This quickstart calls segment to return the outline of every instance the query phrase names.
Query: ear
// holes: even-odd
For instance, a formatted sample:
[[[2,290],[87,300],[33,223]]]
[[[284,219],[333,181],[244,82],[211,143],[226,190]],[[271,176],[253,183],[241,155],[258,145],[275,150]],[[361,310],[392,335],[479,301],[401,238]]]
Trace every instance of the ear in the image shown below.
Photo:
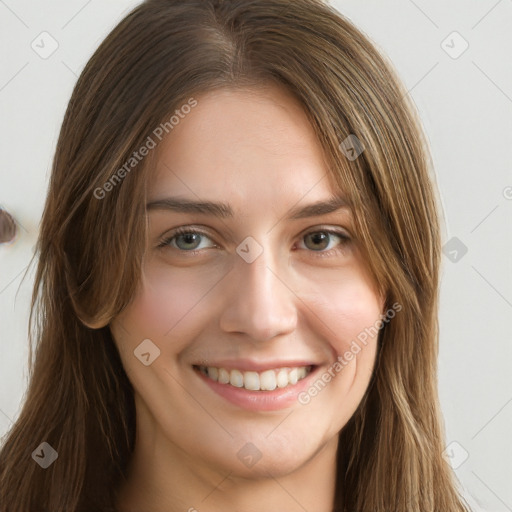
[[[83,325],[91,329],[99,329],[104,327],[109,324],[107,323],[101,322],[91,323],[80,320]]]
[[[76,300],[74,292],[78,289],[74,276],[70,269],[71,267],[67,258],[64,258],[64,274],[69,297],[75,314],[80,322],[85,326],[91,329],[99,329],[108,325],[111,319],[111,315],[105,312],[99,315],[91,315],[84,311],[82,306],[79,301]]]
[[[106,326],[110,323],[111,318],[104,315],[96,319],[92,318],[86,318],[82,315],[77,317],[83,325],[91,329],[98,329],[102,328]]]

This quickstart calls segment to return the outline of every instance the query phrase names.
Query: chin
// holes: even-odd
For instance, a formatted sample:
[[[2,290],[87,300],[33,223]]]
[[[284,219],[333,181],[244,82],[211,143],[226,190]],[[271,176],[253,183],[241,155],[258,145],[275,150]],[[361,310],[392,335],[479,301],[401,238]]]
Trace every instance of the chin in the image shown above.
[[[313,440],[305,436],[296,437],[298,433],[293,433],[293,436],[286,436],[284,429],[280,436],[267,432],[257,435],[236,437],[232,440],[231,447],[219,452],[208,454],[212,465],[225,472],[230,473],[232,478],[267,479],[271,476],[277,478],[283,477],[301,469],[326,445],[323,439]]]

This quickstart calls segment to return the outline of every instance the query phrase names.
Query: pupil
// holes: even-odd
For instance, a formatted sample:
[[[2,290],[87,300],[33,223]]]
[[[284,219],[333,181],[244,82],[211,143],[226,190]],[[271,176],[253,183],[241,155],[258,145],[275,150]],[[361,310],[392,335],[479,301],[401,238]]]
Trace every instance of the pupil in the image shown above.
[[[327,234],[322,232],[318,232],[320,233],[315,233],[309,236],[313,237],[312,238],[315,244],[319,242],[320,244],[323,240],[325,242],[327,238]]]
[[[185,245],[192,244],[194,243],[194,238],[199,236],[198,234],[190,233],[182,235],[181,236],[184,241],[185,241]]]

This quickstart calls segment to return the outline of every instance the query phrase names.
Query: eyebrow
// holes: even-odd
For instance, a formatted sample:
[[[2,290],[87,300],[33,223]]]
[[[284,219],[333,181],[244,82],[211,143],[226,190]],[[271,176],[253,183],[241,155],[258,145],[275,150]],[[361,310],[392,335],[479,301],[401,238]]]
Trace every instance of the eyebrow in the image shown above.
[[[168,210],[176,212],[202,214],[222,218],[234,218],[234,212],[230,205],[224,202],[200,201],[192,201],[188,199],[175,197],[169,197],[149,202],[146,206],[148,211],[161,210]],[[348,208],[348,202],[345,197],[335,196],[323,201],[319,201],[302,207],[298,206],[294,207],[288,212],[287,219],[295,220],[319,216],[331,213],[339,210]]]

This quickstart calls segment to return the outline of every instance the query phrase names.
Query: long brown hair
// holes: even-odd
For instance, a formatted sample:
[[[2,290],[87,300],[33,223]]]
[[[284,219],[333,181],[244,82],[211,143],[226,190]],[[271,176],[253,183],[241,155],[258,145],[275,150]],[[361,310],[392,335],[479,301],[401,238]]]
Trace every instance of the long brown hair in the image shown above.
[[[338,452],[335,510],[349,512],[460,512],[470,510],[457,491],[456,479],[442,454],[445,442],[437,389],[438,323],[437,317],[440,244],[438,209],[428,150],[416,112],[390,63],[375,48],[369,40],[335,9],[317,0],[147,0],[128,14],[108,36],[90,59],[76,84],[62,124],[37,245],[38,262],[30,318],[30,379],[21,413],[4,439],[0,455],[0,512],[90,512],[115,510],[115,492],[124,476],[134,446],[135,416],[133,392],[107,324],[129,303],[139,281],[146,242],[146,184],[155,158],[150,154],[116,181],[112,179],[157,128],[187,101],[213,89],[262,86],[270,82],[282,85],[301,102],[327,157],[333,178],[350,200],[356,223],[356,233],[375,281],[387,297],[387,306],[399,302],[402,310],[380,330],[376,370],[358,410],[341,431]],[[32,452],[45,441],[59,453],[56,461],[45,470],[33,461]],[[339,144],[352,134],[365,146],[358,159],[346,158]]]

